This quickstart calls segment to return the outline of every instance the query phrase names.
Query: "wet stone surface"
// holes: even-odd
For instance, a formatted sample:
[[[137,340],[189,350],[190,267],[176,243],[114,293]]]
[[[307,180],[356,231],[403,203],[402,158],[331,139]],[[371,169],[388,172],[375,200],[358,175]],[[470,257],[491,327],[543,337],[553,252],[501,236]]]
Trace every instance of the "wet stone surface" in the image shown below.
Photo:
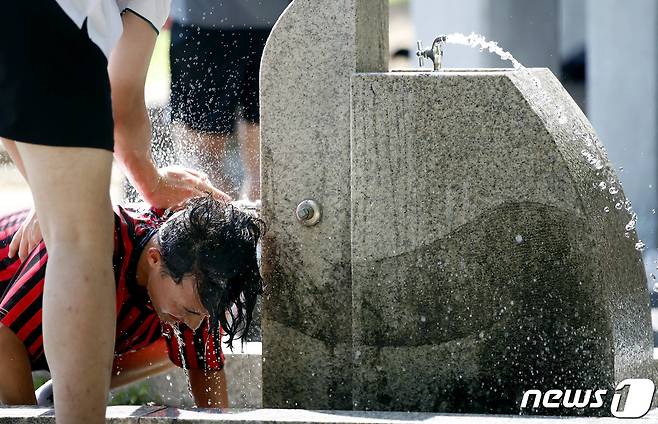
[[[433,414],[423,413],[383,412],[289,410],[281,409],[239,410],[185,410],[155,407],[109,407],[107,414],[107,422],[113,424],[128,424],[147,423],[151,424],[182,423],[202,423],[225,422],[251,424],[271,423],[326,424],[416,424],[420,423],[433,424],[500,424],[504,423],[529,424],[556,424],[560,423],[587,424],[598,424],[619,423],[619,418],[587,418],[577,417],[571,418],[527,417],[504,415]],[[50,424],[55,422],[51,409],[23,408],[0,408],[0,424]],[[645,423],[658,423],[658,410],[653,410],[638,421]]]
[[[628,228],[633,213],[613,206],[626,200],[616,181],[617,177],[589,123],[549,70],[535,69],[518,71],[454,71],[438,73],[357,74],[353,77],[352,208],[352,268],[354,364],[354,401],[359,409],[498,413],[519,413],[523,391],[531,389],[610,389],[625,378],[652,378],[652,334],[643,267],[634,228]],[[610,415],[609,408],[585,410],[539,410],[545,414]],[[600,190],[600,182],[615,184],[615,190]]]

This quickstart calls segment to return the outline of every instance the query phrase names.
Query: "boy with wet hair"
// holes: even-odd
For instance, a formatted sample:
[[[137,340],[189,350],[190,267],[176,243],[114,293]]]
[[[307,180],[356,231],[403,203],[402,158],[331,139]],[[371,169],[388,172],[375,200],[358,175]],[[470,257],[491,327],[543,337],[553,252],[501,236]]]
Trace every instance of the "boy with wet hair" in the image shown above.
[[[234,339],[243,339],[249,329],[257,296],[262,293],[262,282],[257,263],[256,248],[264,227],[261,221],[236,206],[207,197],[190,200],[182,210],[171,212],[142,206],[114,208],[114,251],[113,260],[116,289],[116,340],[111,388],[117,387],[164,371],[174,364],[189,370],[190,384],[197,406],[228,407],[225,377],[223,371],[224,359],[221,346],[221,332],[228,336],[227,344],[229,348]],[[49,368],[43,351],[41,312],[44,278],[48,255],[43,242],[32,251],[23,263],[17,258],[7,258],[6,250],[13,235],[27,215],[26,211],[0,217],[0,335],[0,402],[6,404],[36,404],[36,399],[32,388],[31,371]]]

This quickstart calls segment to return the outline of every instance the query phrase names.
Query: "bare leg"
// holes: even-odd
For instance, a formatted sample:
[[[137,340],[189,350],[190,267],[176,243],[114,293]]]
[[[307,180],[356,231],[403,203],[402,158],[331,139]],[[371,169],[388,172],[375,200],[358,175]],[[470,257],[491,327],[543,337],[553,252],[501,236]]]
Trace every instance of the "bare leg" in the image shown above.
[[[12,330],[0,324],[0,376],[0,403],[7,405],[36,405],[36,400],[33,387],[30,364],[27,350],[20,339],[14,334]]]
[[[241,191],[247,195],[248,199],[254,201],[260,199],[260,125],[242,121],[239,125],[239,131],[242,161],[244,165],[246,174],[245,183]]]
[[[43,304],[43,329],[45,354],[51,369],[57,419],[59,424],[78,423],[104,423],[106,402],[110,383],[110,373],[113,357],[115,329],[115,287],[112,268],[113,236],[113,221],[109,193],[112,153],[99,149],[54,147],[15,143],[24,163],[49,257],[45,280]]]
[[[226,145],[228,141],[228,136],[223,134],[207,133],[195,131],[184,124],[176,121],[173,126],[173,137],[175,146],[182,165],[194,169],[201,171],[207,174],[214,186],[234,197],[238,190],[231,185],[229,180],[223,167],[226,153]]]

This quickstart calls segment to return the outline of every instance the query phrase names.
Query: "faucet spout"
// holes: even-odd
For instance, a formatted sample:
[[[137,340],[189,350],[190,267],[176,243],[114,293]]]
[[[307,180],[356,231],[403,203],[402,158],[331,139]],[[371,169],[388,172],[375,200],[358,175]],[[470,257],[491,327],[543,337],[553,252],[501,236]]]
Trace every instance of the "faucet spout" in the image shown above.
[[[432,61],[435,72],[441,70],[442,64],[443,52],[443,48],[446,42],[447,38],[445,35],[435,38],[430,49],[425,50],[422,45],[422,41],[417,41],[417,48],[418,46],[417,55],[419,58],[419,64],[422,68],[423,64],[423,59],[428,59]]]

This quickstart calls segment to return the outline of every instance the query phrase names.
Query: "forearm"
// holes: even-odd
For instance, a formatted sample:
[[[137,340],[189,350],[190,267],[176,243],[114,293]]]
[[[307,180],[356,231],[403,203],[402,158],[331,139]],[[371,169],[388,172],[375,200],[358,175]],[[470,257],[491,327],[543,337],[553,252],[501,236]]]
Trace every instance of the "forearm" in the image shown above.
[[[224,369],[216,371],[189,370],[189,377],[192,393],[194,397],[196,406],[203,408],[228,408],[229,405],[226,378]]]
[[[131,111],[116,117],[115,126],[115,156],[121,165],[126,175],[132,184],[141,194],[147,196],[152,192],[158,181],[158,171],[152,158],[150,149],[151,145],[151,127],[144,103],[132,106]],[[119,115],[116,111],[114,115]]]
[[[112,105],[115,128],[115,157],[119,160],[132,184],[147,199],[157,185],[158,172],[150,154],[151,140],[151,128],[144,97],[144,87],[147,73],[156,38],[156,32],[141,18],[132,13],[125,13],[122,17],[124,28],[122,35],[113,51],[108,64],[108,69],[112,90]]]

